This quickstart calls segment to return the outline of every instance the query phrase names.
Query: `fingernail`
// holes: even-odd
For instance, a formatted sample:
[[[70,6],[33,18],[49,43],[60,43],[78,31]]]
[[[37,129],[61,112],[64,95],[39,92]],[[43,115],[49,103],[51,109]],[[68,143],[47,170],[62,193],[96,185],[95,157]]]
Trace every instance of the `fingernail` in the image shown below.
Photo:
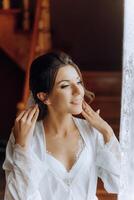
[[[98,108],[97,113],[100,114],[100,109],[99,110]]]

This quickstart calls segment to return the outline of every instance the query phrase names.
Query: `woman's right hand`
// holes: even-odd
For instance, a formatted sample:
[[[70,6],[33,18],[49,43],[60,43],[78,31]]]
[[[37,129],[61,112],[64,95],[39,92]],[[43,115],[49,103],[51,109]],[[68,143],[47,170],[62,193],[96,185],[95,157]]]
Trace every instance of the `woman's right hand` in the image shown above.
[[[39,114],[39,110],[38,105],[35,105],[28,109],[21,112],[18,116],[15,121],[15,123],[14,127],[13,132],[15,139],[15,143],[20,145],[25,148],[27,148],[28,145],[31,138],[32,138],[35,126],[35,124],[37,120]]]

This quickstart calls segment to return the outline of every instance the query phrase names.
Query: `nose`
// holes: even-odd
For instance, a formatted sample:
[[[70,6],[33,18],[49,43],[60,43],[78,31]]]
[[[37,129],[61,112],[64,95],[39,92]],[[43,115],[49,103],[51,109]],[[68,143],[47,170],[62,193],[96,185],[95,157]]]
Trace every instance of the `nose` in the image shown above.
[[[76,95],[81,94],[81,90],[79,86],[79,85],[74,84],[73,86],[73,90],[72,93],[74,94],[78,94]]]

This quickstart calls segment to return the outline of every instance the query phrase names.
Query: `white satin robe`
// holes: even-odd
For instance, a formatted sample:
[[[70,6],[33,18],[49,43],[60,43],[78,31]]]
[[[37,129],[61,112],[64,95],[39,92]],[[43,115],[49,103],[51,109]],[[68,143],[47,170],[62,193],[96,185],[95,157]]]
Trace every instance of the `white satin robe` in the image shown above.
[[[46,145],[44,129],[42,121],[37,122],[35,128],[34,135],[31,141],[29,149],[25,151],[18,145],[14,145],[14,138],[12,133],[7,145],[6,158],[2,168],[5,170],[6,176],[5,200],[74,200],[97,200],[96,192],[97,180],[98,176],[103,180],[105,188],[108,192],[114,193],[118,193],[119,180],[120,166],[120,145],[114,134],[108,143],[104,144],[103,136],[95,129],[91,127],[87,121],[79,118],[73,117],[74,122],[78,129],[80,134],[85,142],[85,146],[76,162],[73,166],[69,171],[66,170],[62,163],[52,156],[46,152]]]

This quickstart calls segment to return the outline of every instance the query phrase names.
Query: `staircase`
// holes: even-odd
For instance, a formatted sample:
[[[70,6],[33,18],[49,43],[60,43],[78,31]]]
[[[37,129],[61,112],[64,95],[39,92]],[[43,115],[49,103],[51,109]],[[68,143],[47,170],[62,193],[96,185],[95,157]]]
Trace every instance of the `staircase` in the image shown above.
[[[8,9],[6,10],[0,9],[0,48],[3,49],[4,53],[5,51],[9,57],[16,62],[21,69],[25,70],[28,62],[29,52],[30,50],[32,33],[30,32],[24,32],[23,30],[21,31],[17,29],[17,19],[21,11],[20,9]]]

